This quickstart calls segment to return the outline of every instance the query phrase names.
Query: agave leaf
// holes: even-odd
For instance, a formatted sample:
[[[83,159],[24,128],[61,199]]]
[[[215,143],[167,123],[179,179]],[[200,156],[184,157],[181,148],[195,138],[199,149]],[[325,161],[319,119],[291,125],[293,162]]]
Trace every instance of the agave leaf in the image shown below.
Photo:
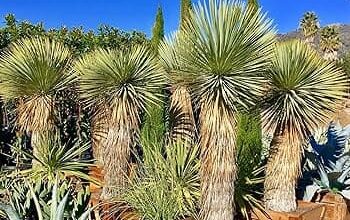
[[[314,185],[310,185],[306,186],[306,188],[304,194],[303,200],[310,201],[314,198],[315,194],[321,189],[319,185],[313,184]]]
[[[57,211],[58,195],[58,177],[57,175],[53,186],[51,201],[51,206],[50,219],[55,219],[55,216]]]
[[[90,208],[84,212],[78,219],[79,220],[87,220],[89,217],[92,209]]]
[[[44,220],[43,216],[43,212],[40,206],[40,204],[37,196],[36,195],[34,190],[32,186],[28,181],[27,184],[30,190],[31,194],[32,197],[34,202],[38,217],[38,220]]]
[[[350,190],[343,190],[339,192],[343,197],[349,200],[350,200]]]
[[[20,215],[15,211],[11,205],[5,204],[1,204],[0,202],[0,210],[2,210],[6,213],[8,218],[10,219],[8,220],[21,220]]]
[[[342,174],[338,177],[337,181],[342,184],[344,184],[346,179],[347,178],[348,178],[350,170],[350,168],[347,169],[341,173]]]
[[[52,219],[57,220],[63,220],[66,204],[68,200],[69,192],[69,190],[60,202],[55,213],[53,213],[55,217]]]
[[[317,165],[318,169],[318,172],[320,177],[320,181],[323,186],[324,184],[324,187],[328,187],[328,188],[330,187],[330,183],[329,180],[328,175],[323,165],[323,163],[322,165],[320,161]]]

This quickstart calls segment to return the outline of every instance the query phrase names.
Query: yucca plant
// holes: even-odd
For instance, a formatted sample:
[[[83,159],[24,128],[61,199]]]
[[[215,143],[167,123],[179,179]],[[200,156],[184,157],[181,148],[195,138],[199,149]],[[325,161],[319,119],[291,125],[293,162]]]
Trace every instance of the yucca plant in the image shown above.
[[[69,190],[61,199],[59,193],[59,186],[60,182],[56,176],[55,178],[54,184],[52,188],[50,204],[50,213],[46,214],[43,206],[39,202],[41,194],[37,195],[34,188],[33,189],[32,183],[27,182],[26,185],[28,186],[32,199],[33,199],[36,212],[36,216],[38,220],[59,220],[72,219],[73,215],[72,210],[67,210],[66,208],[68,203],[68,199],[70,194]],[[8,204],[0,204],[0,209],[5,211],[10,220],[16,220],[27,219],[19,216],[21,215],[10,205]],[[80,220],[84,220],[88,219],[90,215],[91,209],[87,209],[83,214],[75,219]]]
[[[162,69],[158,64],[155,53],[151,52],[150,48],[144,45],[141,45],[130,48],[118,50],[105,50],[99,49],[81,58],[77,63],[75,67],[80,79],[80,91],[82,100],[87,108],[93,108],[93,135],[100,137],[101,156],[104,160],[99,162],[104,166],[104,184],[102,195],[103,199],[109,199],[119,194],[119,189],[127,184],[128,166],[132,149],[136,145],[139,134],[140,113],[145,110],[145,103],[151,103],[155,104],[161,94],[161,87],[163,83]]]
[[[268,160],[265,184],[265,203],[266,208],[276,211],[293,211],[297,208],[295,192],[296,182],[300,174],[300,167],[302,151],[302,147],[315,129],[323,124],[328,123],[333,114],[336,110],[335,106],[337,102],[342,100],[345,94],[345,90],[348,85],[347,79],[344,73],[332,64],[322,59],[316,51],[308,45],[298,40],[279,43],[275,48],[271,66],[266,74],[269,91],[266,95],[263,103],[262,120],[264,129],[269,133],[274,134],[270,150],[270,155]]]
[[[159,49],[160,62],[166,72],[171,85],[170,92],[171,92],[170,101],[169,125],[170,129],[169,135],[170,141],[174,143],[178,142],[182,142],[193,143],[195,140],[196,128],[192,105],[192,99],[190,93],[190,89],[188,84],[184,79],[184,74],[181,69],[178,57],[179,38],[178,33],[168,38],[167,38],[160,44]]]
[[[265,69],[269,61],[275,40],[275,36],[271,26],[271,22],[260,11],[239,2],[226,0],[210,0],[208,4],[204,3],[197,5],[179,33],[177,51],[180,69],[184,74],[177,75],[190,85],[192,90],[192,95],[199,111],[201,157],[201,219],[233,219],[235,211],[234,205],[234,182],[237,174],[236,157],[236,131],[237,125],[236,118],[238,109],[250,107],[262,93],[264,80],[260,75]]]
[[[340,35],[339,34],[338,27],[334,26],[327,26],[321,29],[320,44],[321,49],[324,53],[324,58],[331,61],[337,60],[338,56],[338,50],[340,49],[341,45]]]
[[[17,103],[17,123],[21,131],[30,133],[34,156],[39,156],[41,150],[39,149],[38,142],[42,135],[45,135],[54,129],[55,113],[55,97],[58,91],[63,90],[70,86],[76,80],[71,73],[72,56],[69,50],[61,43],[45,38],[34,38],[32,39],[25,39],[12,43],[3,53],[0,59],[1,96],[6,99],[15,100]]]
[[[320,26],[317,15],[313,12],[306,12],[303,16],[301,20],[299,25],[301,30],[302,30],[305,41],[311,45],[313,45],[315,37],[320,27]]]
[[[75,216],[80,213],[82,207],[86,206],[89,193],[83,181],[85,180],[96,182],[85,173],[91,161],[83,159],[82,155],[89,149],[89,145],[81,145],[77,143],[72,146],[62,145],[59,140],[59,135],[50,135],[48,139],[44,140],[40,140],[41,148],[48,150],[40,157],[34,156],[24,150],[18,149],[16,151],[21,153],[32,159],[37,161],[37,165],[25,170],[7,170],[0,179],[0,198],[7,198],[6,204],[9,204],[22,216],[30,217],[33,213],[33,205],[36,199],[45,215],[49,212],[50,209],[47,204],[53,187],[58,178],[61,181],[58,190],[62,196],[70,189],[69,200],[66,205],[71,209],[71,213]],[[32,191],[38,196],[35,199]]]

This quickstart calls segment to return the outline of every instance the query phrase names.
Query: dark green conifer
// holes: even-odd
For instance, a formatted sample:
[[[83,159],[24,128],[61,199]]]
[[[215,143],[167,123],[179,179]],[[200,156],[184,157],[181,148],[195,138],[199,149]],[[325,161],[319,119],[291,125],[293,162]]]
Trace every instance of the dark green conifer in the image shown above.
[[[148,143],[152,143],[161,146],[164,141],[165,129],[165,106],[164,102],[154,104],[150,104],[147,108],[147,113],[145,114],[143,126],[141,132],[141,136],[143,140],[147,140]],[[164,37],[164,22],[162,9],[159,5],[157,12],[155,22],[152,31],[152,35],[151,44],[153,49],[155,53],[158,53],[158,46]]]

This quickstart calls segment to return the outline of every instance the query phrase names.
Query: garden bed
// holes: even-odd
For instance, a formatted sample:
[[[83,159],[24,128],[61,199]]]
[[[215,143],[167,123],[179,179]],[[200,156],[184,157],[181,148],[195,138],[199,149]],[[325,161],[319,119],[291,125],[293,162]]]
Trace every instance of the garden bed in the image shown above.
[[[269,216],[269,217],[264,215],[262,212],[258,211],[254,212],[257,214],[253,214],[252,217],[253,220],[270,220],[268,219],[275,220],[318,220],[322,219],[322,218],[325,208],[323,204],[307,202],[303,201],[298,201],[298,209],[294,212],[288,212],[282,213],[284,212],[266,211]]]
[[[322,219],[325,220],[350,220],[350,214],[349,210],[350,206],[350,201],[345,199],[340,195],[332,193],[327,193],[323,195],[319,195],[317,199],[316,200],[318,204],[321,204],[325,206],[325,211]]]

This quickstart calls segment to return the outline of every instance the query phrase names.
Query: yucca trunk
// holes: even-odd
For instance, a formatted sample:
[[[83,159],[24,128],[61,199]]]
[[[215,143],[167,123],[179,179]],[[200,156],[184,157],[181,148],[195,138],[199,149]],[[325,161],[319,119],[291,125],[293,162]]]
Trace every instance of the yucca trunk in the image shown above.
[[[104,158],[103,151],[105,147],[104,146],[104,140],[106,140],[108,132],[108,125],[106,117],[101,116],[101,114],[96,114],[98,115],[93,116],[91,126],[92,144],[92,148],[93,158],[95,159],[95,163],[96,165],[102,167]]]
[[[297,180],[300,174],[301,160],[302,150],[300,141],[296,140],[292,141],[288,132],[282,132],[280,133],[275,133],[271,143],[270,155],[268,160],[266,173],[265,186],[264,185],[265,191],[265,207],[270,210],[284,212],[288,212],[295,211],[297,207],[296,198],[296,186]]]
[[[235,115],[229,113],[224,107],[216,105],[203,104],[201,108],[200,119],[201,170],[200,168],[201,180],[201,200],[202,220],[230,220],[234,219],[235,212],[234,201],[234,183],[236,176],[237,169],[236,164],[236,154],[235,150],[236,146],[236,124]]]
[[[19,99],[17,110],[18,117],[17,122],[19,125],[22,132],[31,133],[31,145],[33,152],[34,157],[39,158],[44,154],[45,154],[48,149],[40,149],[45,146],[40,142],[46,139],[50,133],[54,131],[54,122],[53,118],[54,104],[54,99],[50,96],[35,96],[28,100]],[[33,165],[37,165],[39,161],[33,160],[32,163]]]
[[[128,184],[129,165],[131,153],[131,149],[139,132],[138,127],[138,117],[137,112],[130,112],[132,108],[123,108],[126,107],[122,105],[115,109],[112,117],[108,118],[108,128],[107,135],[103,143],[103,150],[104,184],[101,197],[104,200],[108,200],[119,196]],[[128,113],[126,109],[130,110]]]
[[[170,137],[172,141],[181,141],[189,143],[193,143],[195,136],[195,123],[192,106],[191,97],[187,87],[185,86],[174,86],[171,96],[170,111],[171,122],[170,129]]]

